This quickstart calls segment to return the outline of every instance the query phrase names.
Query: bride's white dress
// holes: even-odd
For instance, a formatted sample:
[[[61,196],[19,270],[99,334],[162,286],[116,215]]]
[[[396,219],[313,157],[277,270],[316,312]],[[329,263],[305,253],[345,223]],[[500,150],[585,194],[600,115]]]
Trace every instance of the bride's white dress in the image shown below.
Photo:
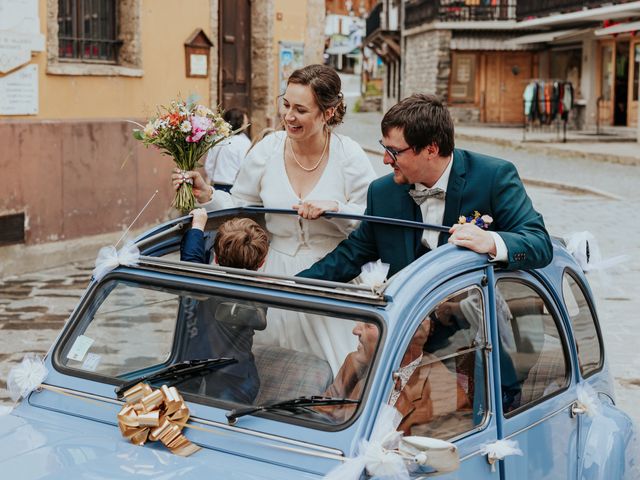
[[[365,209],[368,186],[376,177],[368,157],[359,145],[348,137],[332,133],[328,161],[320,178],[314,187],[304,199],[300,199],[291,187],[284,163],[284,150],[286,133],[281,131],[272,133],[254,146],[243,161],[239,174],[230,194],[216,190],[211,201],[203,205],[208,211],[247,205],[261,205],[267,208],[290,209],[302,200],[333,200],[338,202],[340,213],[362,214]],[[270,247],[263,271],[279,274],[294,275],[307,268],[330,252],[357,226],[357,222],[349,220],[320,218],[315,220],[306,220],[293,215],[266,215],[266,224],[270,237]],[[328,361],[335,375],[347,354],[356,349],[357,339],[351,332],[354,323],[328,319],[319,315],[309,315],[269,308],[267,329],[255,332],[255,343],[271,344],[316,354]]]

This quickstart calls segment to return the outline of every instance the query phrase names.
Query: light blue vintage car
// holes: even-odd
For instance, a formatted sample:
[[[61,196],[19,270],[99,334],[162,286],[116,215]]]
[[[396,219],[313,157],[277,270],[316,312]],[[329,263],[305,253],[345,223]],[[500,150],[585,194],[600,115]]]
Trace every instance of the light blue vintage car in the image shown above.
[[[212,479],[317,479],[362,452],[362,441],[370,438],[381,412],[390,401],[403,415],[399,428],[405,436],[398,449],[413,478],[493,480],[640,479],[637,433],[631,419],[617,408],[592,295],[582,270],[559,241],[554,241],[554,261],[544,269],[529,272],[500,270],[483,256],[449,245],[427,253],[379,288],[291,278],[179,261],[180,239],[190,220],[183,218],[159,226],[136,239],[142,255],[136,266],[119,266],[99,281],[92,281],[45,361],[49,372],[43,385],[0,421],[0,466],[2,478],[101,479],[149,478]],[[186,458],[172,453],[159,441],[137,446],[122,436],[117,419],[126,399],[125,392],[144,378],[151,386],[174,385],[183,396],[192,416],[182,434],[201,449]],[[210,324],[224,324],[225,331],[255,331],[250,354],[243,362],[218,358],[202,340],[210,335],[211,344],[222,341]],[[265,214],[287,214],[254,208],[209,212],[208,235],[213,236],[219,223],[233,216],[247,216],[262,222]],[[504,456],[486,453],[505,439],[521,453]],[[295,331],[309,341],[287,343]],[[406,221],[406,229],[420,226]]]

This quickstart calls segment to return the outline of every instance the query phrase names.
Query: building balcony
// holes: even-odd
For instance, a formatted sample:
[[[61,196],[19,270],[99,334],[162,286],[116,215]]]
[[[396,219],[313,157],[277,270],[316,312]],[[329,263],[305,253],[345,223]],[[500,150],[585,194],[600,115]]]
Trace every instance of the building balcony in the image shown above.
[[[397,61],[400,57],[400,34],[399,30],[387,30],[386,27],[387,22],[384,22],[382,18],[383,12],[383,3],[379,2],[371,11],[366,21],[366,35],[363,44],[374,51],[386,63],[391,63]]]
[[[592,8],[602,7],[607,5],[629,3],[635,0],[617,0],[613,2],[586,0],[577,1],[573,0],[518,0],[516,10],[516,16],[518,21],[534,18],[543,17],[558,14],[562,14],[580,11]]]
[[[480,0],[408,0],[405,4],[405,27],[410,28],[435,21],[444,22],[496,21],[516,20],[516,2],[511,0],[499,0],[496,5],[482,5]]]
[[[381,28],[381,16],[383,8],[383,3],[378,3],[371,11],[368,16],[366,20],[366,36],[368,37]]]

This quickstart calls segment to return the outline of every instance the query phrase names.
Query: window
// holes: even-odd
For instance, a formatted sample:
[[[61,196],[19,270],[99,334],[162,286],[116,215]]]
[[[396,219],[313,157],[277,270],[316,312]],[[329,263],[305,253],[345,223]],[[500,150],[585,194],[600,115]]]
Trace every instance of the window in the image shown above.
[[[499,280],[496,289],[496,307],[500,344],[500,364],[503,411],[507,417],[512,412],[562,390],[569,384],[569,364],[566,357],[566,347],[556,322],[544,300],[533,288],[515,280]]]
[[[601,45],[601,71],[600,73],[601,93],[603,101],[610,101],[612,93],[613,85],[613,49],[611,45]]]
[[[486,414],[485,359],[485,329],[484,306],[481,290],[475,286],[445,299],[419,324],[394,375],[395,382],[389,402],[404,416],[398,428],[406,435],[421,435],[448,440],[467,432],[483,422]]]
[[[60,59],[71,59],[83,61],[93,61],[115,63],[118,58],[118,48],[120,44],[117,35],[116,0],[58,0],[58,54]]]
[[[170,358],[179,304],[179,300],[176,295],[150,288],[139,288],[132,283],[115,282],[103,290],[106,298],[98,305],[92,308],[89,314],[93,317],[82,332],[74,332],[73,341],[68,342],[63,353],[63,366],[112,377],[117,377],[124,374],[166,362]]]
[[[453,103],[457,102],[462,103],[475,101],[476,65],[476,54],[463,54],[455,52],[452,55],[452,65],[450,91],[450,98]]]
[[[563,278],[563,296],[566,308],[573,327],[573,331],[577,347],[579,364],[582,376],[586,378],[591,374],[599,370],[602,366],[602,355],[600,339],[593,315],[583,291],[577,281],[566,271]]]
[[[579,96],[582,62],[582,47],[562,47],[562,49],[555,49],[550,52],[550,74],[551,78],[569,82],[571,83],[574,89],[574,96]]]
[[[184,377],[151,381],[152,385],[172,384],[191,401],[219,405],[259,405],[290,400],[302,396],[325,395],[353,400],[309,410],[281,411],[272,415],[305,420],[323,428],[347,423],[356,412],[378,350],[380,331],[378,324],[359,315],[357,319],[320,314],[299,308],[278,306],[268,303],[197,291],[189,284],[180,286],[176,283],[140,281],[117,278],[102,283],[83,312],[80,320],[55,353],[55,363],[75,376],[94,378],[120,385],[183,361],[224,358],[235,359],[210,370],[195,371]]]

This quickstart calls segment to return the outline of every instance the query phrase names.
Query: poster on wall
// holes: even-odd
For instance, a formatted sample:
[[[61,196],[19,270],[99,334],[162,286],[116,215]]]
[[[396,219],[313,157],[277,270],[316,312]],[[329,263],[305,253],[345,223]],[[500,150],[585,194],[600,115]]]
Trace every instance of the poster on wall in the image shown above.
[[[6,73],[30,61],[32,51],[44,51],[44,35],[40,33],[40,22],[38,14],[38,0],[0,0],[0,73]]]
[[[4,30],[8,30],[18,33],[40,35],[40,26],[38,10],[38,0],[0,0],[0,31]]]
[[[0,115],[36,115],[38,112],[38,66],[35,64],[31,64],[12,73],[0,78]]]
[[[286,88],[287,80],[293,71],[304,66],[304,42],[289,42],[279,41],[279,48],[278,74],[279,82],[279,94],[283,94]]]

